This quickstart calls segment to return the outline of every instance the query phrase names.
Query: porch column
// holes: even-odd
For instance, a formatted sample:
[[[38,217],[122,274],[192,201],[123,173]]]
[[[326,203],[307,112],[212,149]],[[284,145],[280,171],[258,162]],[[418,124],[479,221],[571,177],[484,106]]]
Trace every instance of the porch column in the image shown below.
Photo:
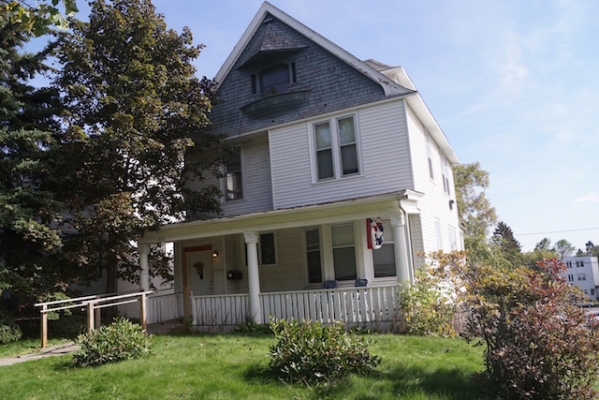
[[[395,255],[396,273],[398,283],[410,282],[407,239],[406,232],[406,218],[404,213],[401,211],[397,214],[390,215],[390,222],[393,229]]]
[[[138,244],[138,249],[140,260],[139,258],[140,268],[140,289],[143,291],[150,291],[149,266],[148,258],[150,251],[150,244]]]
[[[263,324],[259,297],[260,291],[260,287],[258,263],[258,253],[257,246],[259,237],[257,232],[244,232],[244,237],[247,248],[248,277],[249,295],[249,302],[250,320],[257,324]]]

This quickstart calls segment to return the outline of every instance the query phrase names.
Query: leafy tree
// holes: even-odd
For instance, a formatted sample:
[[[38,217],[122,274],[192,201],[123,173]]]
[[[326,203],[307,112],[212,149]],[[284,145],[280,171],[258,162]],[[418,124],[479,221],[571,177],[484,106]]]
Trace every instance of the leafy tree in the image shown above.
[[[491,206],[490,202],[485,195],[485,190],[489,185],[489,176],[488,172],[482,169],[479,162],[475,162],[470,164],[456,165],[453,167],[454,179],[456,190],[456,198],[460,220],[460,224],[464,233],[465,249],[468,251],[471,262],[481,261],[487,259],[491,256],[487,243],[487,238],[488,228],[496,222],[497,218],[495,208]]]
[[[57,56],[63,66],[54,84],[62,93],[66,112],[61,122],[62,132],[56,147],[62,155],[53,167],[56,187],[68,211],[64,217],[72,232],[64,248],[71,260],[82,266],[96,266],[107,270],[107,292],[114,292],[116,277],[124,278],[134,282],[138,280],[135,241],[148,230],[159,230],[162,225],[182,219],[186,212],[219,212],[218,187],[208,187],[200,191],[192,191],[185,186],[185,176],[192,173],[202,180],[201,170],[216,168],[220,161],[217,157],[208,157],[220,143],[220,138],[207,132],[209,122],[207,114],[211,106],[212,82],[196,78],[192,61],[199,56],[201,46],[194,46],[191,32],[186,28],[179,34],[168,28],[149,0],[117,0],[110,3],[100,0],[92,3],[89,22],[73,21],[71,33],[65,34],[59,44]],[[170,278],[163,264],[154,264],[151,274]],[[182,162],[183,152],[194,153],[196,162]]]
[[[575,252],[576,248],[575,246],[574,246],[569,242],[565,239],[562,239],[557,241],[554,247],[554,251],[561,255],[561,259],[565,256],[571,255]]]
[[[39,36],[48,32],[49,27],[53,25],[64,29],[68,27],[68,21],[61,13],[58,4],[61,3],[64,9],[64,14],[68,17],[72,16],[78,11],[75,0],[52,0],[49,5],[48,2],[36,2],[34,7],[29,3],[22,0],[0,0],[0,24],[11,24],[20,31],[33,34]]]
[[[551,245],[551,240],[548,238],[543,238],[542,240],[535,245],[534,251],[547,252],[553,251],[553,247]]]
[[[501,221],[497,225],[493,233],[493,242],[499,247],[499,251],[502,257],[509,262],[513,266],[521,265],[523,261],[520,243],[514,238],[513,231],[508,225]]]

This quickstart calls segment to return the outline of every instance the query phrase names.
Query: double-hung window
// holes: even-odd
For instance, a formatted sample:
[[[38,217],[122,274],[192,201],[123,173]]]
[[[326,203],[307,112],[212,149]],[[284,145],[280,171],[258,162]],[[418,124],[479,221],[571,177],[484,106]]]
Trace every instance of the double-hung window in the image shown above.
[[[450,247],[452,251],[455,250],[457,250],[457,243],[456,239],[457,239],[455,228],[451,227],[448,228],[449,232],[449,235]]]
[[[449,195],[451,195],[450,191],[449,176],[449,170],[448,163],[444,156],[440,154],[442,176],[443,186],[444,192],[448,194]]]
[[[308,283],[322,283],[322,269],[320,237],[319,229],[312,229],[305,232],[306,246],[306,255],[308,275]]]
[[[276,243],[275,235],[272,231],[268,233],[262,233],[259,235],[258,250],[258,264],[262,266],[267,265],[275,265],[277,260]],[[247,245],[245,245],[245,254],[246,266],[248,265],[247,258]]]
[[[357,277],[357,271],[354,236],[354,229],[353,225],[343,225],[339,226],[335,226],[331,228],[333,260],[335,279],[339,281],[355,280]]]
[[[429,135],[426,132],[425,135],[426,145],[426,149],[428,164],[429,176],[431,180],[434,180],[434,175],[432,157],[431,152],[432,154],[431,148],[431,144]]]
[[[242,172],[241,153],[238,148],[233,154],[225,166],[224,188],[225,200],[227,201],[243,199],[243,189]]]
[[[395,256],[393,230],[387,221],[383,221],[384,235],[384,244],[378,249],[373,249],[373,257],[374,277],[376,278],[396,276],[396,271]]]
[[[320,180],[335,179],[358,174],[360,173],[358,141],[354,116],[348,116],[314,124],[313,129],[315,153],[315,170],[316,180]]]
[[[290,84],[296,83],[296,69],[295,62],[288,64],[281,63],[264,69],[257,74],[251,75],[251,87],[253,95],[254,94],[270,95],[288,92]]]

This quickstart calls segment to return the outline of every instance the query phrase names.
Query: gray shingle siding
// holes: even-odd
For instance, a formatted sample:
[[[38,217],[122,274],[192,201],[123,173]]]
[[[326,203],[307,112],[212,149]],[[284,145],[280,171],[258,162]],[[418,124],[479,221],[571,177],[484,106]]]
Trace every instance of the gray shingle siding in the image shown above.
[[[385,95],[381,86],[302,35],[277,19],[263,23],[248,44],[220,86],[217,95],[217,102],[210,116],[215,132],[232,136],[251,131],[266,129],[271,126],[367,103],[383,99]],[[297,82],[289,85],[289,91],[308,90],[307,95],[300,105],[286,110],[281,106],[273,105],[272,112],[259,116],[249,116],[241,108],[265,97],[260,94],[252,94],[251,74],[259,74],[260,69],[239,68],[256,53],[265,37],[269,37],[268,46],[279,43],[283,46],[290,44],[294,47],[302,46],[302,50],[288,56],[283,61],[288,63],[295,62]],[[267,35],[263,32],[269,23]],[[262,68],[270,66],[266,63]]]

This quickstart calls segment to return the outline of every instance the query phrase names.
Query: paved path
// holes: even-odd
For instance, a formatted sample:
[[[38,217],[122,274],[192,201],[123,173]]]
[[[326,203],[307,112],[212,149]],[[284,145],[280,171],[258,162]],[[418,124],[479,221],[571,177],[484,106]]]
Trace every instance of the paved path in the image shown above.
[[[70,342],[47,348],[37,353],[7,358],[0,358],[0,367],[33,360],[54,356],[60,356],[74,352],[80,349],[80,346],[75,344],[74,342]],[[148,334],[164,334],[173,333],[184,329],[184,325],[178,321],[167,321],[169,322],[148,325]]]

